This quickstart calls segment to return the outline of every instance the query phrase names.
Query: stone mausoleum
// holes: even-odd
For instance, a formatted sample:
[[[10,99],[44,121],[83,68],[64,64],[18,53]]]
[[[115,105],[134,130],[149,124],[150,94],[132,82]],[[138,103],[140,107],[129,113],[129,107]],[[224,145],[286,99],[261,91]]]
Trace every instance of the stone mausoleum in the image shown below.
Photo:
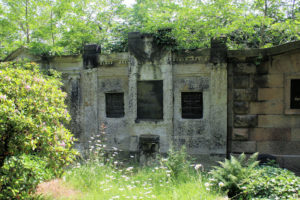
[[[101,48],[96,45],[85,45],[83,55],[43,57],[31,55],[25,48],[20,48],[7,57],[5,61],[28,58],[39,63],[42,67],[55,69],[63,73],[64,88],[68,93],[68,102],[72,119],[70,128],[78,140],[77,148],[82,149],[87,148],[90,137],[100,132],[101,124],[106,124],[107,144],[108,148],[115,147],[125,152],[135,153],[146,152],[167,152],[170,146],[178,147],[185,145],[189,153],[204,163],[211,164],[231,154],[258,152],[275,156],[280,165],[296,172],[300,172],[300,41],[266,49],[232,50],[227,50],[225,43],[225,38],[212,39],[210,49],[172,51],[165,45],[157,41],[151,34],[129,33],[128,44],[128,52],[107,54],[101,54]]]

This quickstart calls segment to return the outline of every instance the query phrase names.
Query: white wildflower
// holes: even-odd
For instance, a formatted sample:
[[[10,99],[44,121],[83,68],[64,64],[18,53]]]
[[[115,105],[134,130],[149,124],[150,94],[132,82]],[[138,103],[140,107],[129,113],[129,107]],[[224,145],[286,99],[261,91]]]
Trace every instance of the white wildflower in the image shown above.
[[[196,169],[194,170],[197,170],[201,168],[203,166],[200,164],[196,164],[194,168]]]
[[[133,169],[133,167],[129,167],[125,170],[128,171],[134,170]]]
[[[224,183],[223,182],[219,182],[218,186],[219,184],[219,187],[223,187],[224,185]]]
[[[112,149],[116,151],[117,150],[119,149],[115,147],[112,147]]]
[[[205,187],[209,187],[211,185],[207,182],[203,185],[205,185]]]

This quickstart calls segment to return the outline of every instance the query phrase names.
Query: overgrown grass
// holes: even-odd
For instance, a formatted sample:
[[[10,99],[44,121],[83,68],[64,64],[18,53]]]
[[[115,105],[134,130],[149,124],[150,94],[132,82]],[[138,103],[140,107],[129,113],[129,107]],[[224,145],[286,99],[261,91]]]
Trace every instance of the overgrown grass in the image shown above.
[[[83,155],[84,159],[75,166],[66,171],[64,177],[66,186],[80,191],[80,197],[77,199],[91,200],[89,199],[102,200],[126,199],[133,200],[137,199],[178,200],[197,200],[202,199],[209,200],[222,199],[222,194],[211,190],[207,185],[206,173],[202,171],[201,165],[191,166],[191,162],[184,147],[180,150],[176,151],[171,148],[167,158],[160,158],[148,160],[151,166],[143,167],[134,161],[134,158],[125,164],[116,159],[119,150],[113,146],[112,151],[106,151],[105,140],[106,142],[105,126],[102,124],[99,134],[93,136],[89,142],[89,150]]]
[[[209,191],[205,186],[206,180],[204,173],[196,173],[195,169],[191,167],[191,169],[188,173],[179,175],[178,177],[172,177],[170,170],[163,166],[157,167],[118,167],[115,165],[108,165],[98,164],[94,162],[90,162],[83,165],[73,168],[66,173],[65,177],[66,183],[81,191],[83,195],[82,199],[101,199],[105,200],[114,199],[159,199],[166,200],[170,199],[174,200],[197,199],[205,199],[209,200],[222,199],[221,195],[213,191]]]

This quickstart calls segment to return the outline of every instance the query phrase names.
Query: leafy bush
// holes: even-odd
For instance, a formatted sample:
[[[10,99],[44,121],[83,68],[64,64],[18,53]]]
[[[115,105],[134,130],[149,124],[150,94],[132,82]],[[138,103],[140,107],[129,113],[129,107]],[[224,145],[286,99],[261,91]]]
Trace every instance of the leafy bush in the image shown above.
[[[238,158],[231,156],[230,160],[227,159],[223,162],[219,162],[221,166],[213,167],[216,169],[210,170],[211,177],[209,185],[216,189],[220,188],[221,191],[227,192],[229,197],[237,197],[242,193],[244,185],[246,184],[257,175],[257,171],[255,169],[259,162],[256,161],[258,153],[254,153],[248,160],[245,154],[241,154]]]
[[[295,176],[295,174],[285,169],[269,166],[258,167],[257,170],[259,175],[252,178],[248,183],[244,185],[243,198],[246,199],[264,198],[271,199],[298,199],[300,196],[300,177]]]
[[[0,63],[0,168],[2,168],[5,162],[10,164],[10,160],[23,154],[32,155],[43,158],[46,164],[45,168],[50,168],[55,175],[61,175],[63,167],[71,162],[76,154],[76,151],[71,148],[73,143],[72,134],[64,127],[64,123],[68,123],[70,117],[64,103],[66,95],[60,88],[62,84],[59,80],[59,75],[56,71],[51,71],[46,74],[41,73],[38,66],[34,63],[18,62],[7,62],[5,63]],[[14,171],[14,166],[6,163],[6,167],[12,166],[10,170]],[[4,186],[0,181],[0,188]],[[8,184],[13,182],[6,182]]]
[[[3,167],[0,170],[0,175],[1,188],[0,199],[10,199],[14,198],[19,199],[26,199],[30,198],[30,195],[34,192],[36,187],[41,181],[46,180],[52,178],[53,174],[50,169],[47,169],[47,163],[37,156],[27,155],[24,154],[19,156],[13,156],[6,160]]]
[[[300,195],[300,178],[290,171],[275,166],[274,163],[257,167],[259,161],[256,161],[257,153],[252,155],[248,160],[244,154],[242,154],[237,158],[231,156],[230,160],[225,159],[225,162],[220,162],[221,166],[216,167],[210,173],[212,177],[207,185],[222,191],[228,192],[228,197],[235,199],[297,199]]]

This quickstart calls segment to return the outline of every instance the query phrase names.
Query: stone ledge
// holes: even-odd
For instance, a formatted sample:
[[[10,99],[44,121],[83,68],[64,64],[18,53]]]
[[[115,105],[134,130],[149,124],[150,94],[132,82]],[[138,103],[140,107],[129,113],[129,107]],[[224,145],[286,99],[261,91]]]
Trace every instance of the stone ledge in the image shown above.
[[[256,57],[261,55],[270,56],[284,53],[286,52],[295,50],[300,49],[300,41],[294,41],[296,42],[291,42],[286,44],[280,45],[274,47],[263,49],[256,49],[238,50],[228,50],[228,52],[227,54],[229,58],[244,57]]]
[[[289,170],[294,172],[295,173],[299,176],[300,174],[300,155],[273,155],[277,157],[277,161],[280,166],[280,167],[285,168]]]

